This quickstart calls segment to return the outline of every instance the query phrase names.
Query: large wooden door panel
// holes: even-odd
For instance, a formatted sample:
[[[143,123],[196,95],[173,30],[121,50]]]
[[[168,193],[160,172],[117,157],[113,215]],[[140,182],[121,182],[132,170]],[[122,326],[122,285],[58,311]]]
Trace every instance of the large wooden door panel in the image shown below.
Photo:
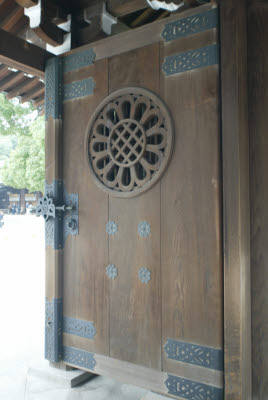
[[[223,319],[222,230],[220,128],[220,95],[218,58],[217,15],[214,7],[204,6],[200,15],[196,17],[192,11],[184,15],[168,19],[173,28],[161,21],[144,28],[144,34],[151,35],[143,40],[140,31],[128,45],[116,49],[117,37],[98,42],[92,47],[66,56],[68,62],[74,62],[75,69],[64,71],[64,91],[73,85],[74,95],[65,97],[63,113],[63,180],[66,191],[79,194],[79,235],[67,236],[63,251],[63,316],[73,324],[69,331],[63,326],[63,359],[66,363],[100,374],[112,376],[170,395],[188,399],[221,400],[223,396]],[[189,28],[186,35],[180,36],[180,29],[199,20],[203,21],[195,33]],[[92,85],[89,91],[81,95],[89,80]],[[121,41],[129,40],[129,32],[121,35]],[[91,58],[90,66],[84,62],[89,53]],[[164,32],[170,32],[171,39],[165,39]],[[146,234],[141,233],[141,223],[147,230]],[[133,185],[133,174],[140,175]],[[202,28],[208,22],[208,29]]]

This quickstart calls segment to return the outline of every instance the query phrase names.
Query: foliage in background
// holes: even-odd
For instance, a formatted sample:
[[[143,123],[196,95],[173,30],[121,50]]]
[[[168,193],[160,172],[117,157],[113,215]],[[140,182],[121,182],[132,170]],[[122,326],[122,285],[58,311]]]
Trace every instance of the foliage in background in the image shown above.
[[[14,136],[29,135],[29,129],[34,118],[33,111],[34,110],[31,103],[26,103],[21,105],[17,99],[7,100],[4,95],[0,93],[0,135],[10,135]]]
[[[9,157],[11,150],[12,150],[16,147],[17,141],[17,137],[15,136],[0,136],[0,162],[3,161],[4,161]]]
[[[15,148],[11,150],[9,155],[0,171],[1,179],[5,185],[20,189],[27,188],[30,192],[39,191],[44,191],[45,152],[45,130],[44,117],[36,117],[36,112],[33,112],[32,106],[23,107],[17,102],[12,102],[8,101],[0,94],[0,135],[8,135],[17,143]],[[1,156],[1,148],[0,150],[0,158]]]

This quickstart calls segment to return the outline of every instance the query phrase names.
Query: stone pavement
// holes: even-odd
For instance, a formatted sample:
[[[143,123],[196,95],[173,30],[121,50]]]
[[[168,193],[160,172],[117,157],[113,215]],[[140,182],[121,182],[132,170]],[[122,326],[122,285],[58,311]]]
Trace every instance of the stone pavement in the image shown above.
[[[71,379],[78,372],[74,371],[67,372],[56,370],[48,365],[43,356],[44,342],[44,286],[45,267],[44,224],[43,220],[32,215],[24,216],[4,216],[4,227],[0,229],[0,313],[1,317],[0,342],[0,400],[164,400],[168,398],[160,396],[134,386],[120,383],[110,378],[97,377],[82,385],[71,388],[69,383]]]

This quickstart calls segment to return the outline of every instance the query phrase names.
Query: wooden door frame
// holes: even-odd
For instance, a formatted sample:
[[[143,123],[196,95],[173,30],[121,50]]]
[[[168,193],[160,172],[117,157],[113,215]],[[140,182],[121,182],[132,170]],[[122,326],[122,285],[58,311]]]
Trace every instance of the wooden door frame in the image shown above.
[[[251,399],[251,299],[250,256],[250,215],[249,192],[249,147],[248,114],[247,67],[247,0],[221,0],[221,79],[222,101],[222,154],[223,176],[223,225],[224,237],[223,241],[224,261],[224,339],[225,361],[225,399],[239,400]]]
[[[223,210],[224,288],[224,340],[225,362],[225,399],[251,399],[251,352],[250,277],[249,172],[248,137],[247,92],[247,33],[246,29],[247,11],[246,0],[221,0],[221,74],[222,96],[222,154],[223,176]],[[64,55],[76,54],[92,48],[96,54],[95,61],[154,43],[159,40],[164,26],[167,22],[196,13],[196,9],[192,9],[179,16],[175,15],[165,20],[158,21],[135,30],[82,47]],[[58,109],[56,114],[48,116],[46,123],[46,146],[47,151],[46,160],[46,180],[50,183],[54,180],[62,180],[61,146],[62,136],[62,116]],[[49,302],[62,298],[62,250],[48,247],[46,251],[46,296]],[[211,5],[204,5],[201,10],[208,10]],[[54,312],[59,312],[60,308],[56,303]],[[55,97],[57,97],[57,89],[55,85]]]

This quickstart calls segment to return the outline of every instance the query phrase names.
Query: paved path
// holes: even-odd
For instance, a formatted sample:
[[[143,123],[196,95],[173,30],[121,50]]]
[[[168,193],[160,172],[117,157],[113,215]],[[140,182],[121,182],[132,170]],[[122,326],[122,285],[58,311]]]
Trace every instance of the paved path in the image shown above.
[[[55,379],[54,369],[49,367],[43,356],[44,342],[44,286],[45,279],[44,224],[43,220],[32,215],[24,216],[4,216],[5,225],[0,230],[0,313],[1,317],[0,342],[0,400],[151,400],[166,399],[166,397],[158,396],[131,385],[121,384],[109,378],[98,377],[79,387],[72,389],[67,388],[64,379]]]

